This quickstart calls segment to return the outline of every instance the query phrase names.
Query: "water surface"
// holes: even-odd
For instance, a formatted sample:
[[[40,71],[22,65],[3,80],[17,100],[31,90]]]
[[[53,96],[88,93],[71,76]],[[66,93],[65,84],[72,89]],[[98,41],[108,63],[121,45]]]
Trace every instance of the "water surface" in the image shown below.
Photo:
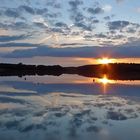
[[[139,140],[140,134],[140,81],[115,81],[107,79],[106,83],[103,79],[92,78],[88,78],[75,75],[63,75],[58,77],[52,76],[28,76],[20,78],[18,77],[1,77],[0,80],[0,136],[2,140],[22,140],[26,139],[33,140],[74,140],[86,140],[84,139],[92,140],[93,138],[97,140]]]

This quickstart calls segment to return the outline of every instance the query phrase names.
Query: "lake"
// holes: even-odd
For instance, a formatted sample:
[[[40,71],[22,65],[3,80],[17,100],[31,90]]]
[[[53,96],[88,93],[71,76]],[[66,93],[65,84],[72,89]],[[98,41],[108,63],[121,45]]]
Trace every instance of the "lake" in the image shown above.
[[[97,140],[139,140],[140,136],[140,81],[115,81],[103,78],[101,79],[84,77],[76,75],[64,75],[60,76],[27,76],[19,78],[20,77],[1,77],[0,80],[0,138],[3,140],[26,140],[24,139],[33,140],[86,140],[84,139],[92,140],[93,138]]]

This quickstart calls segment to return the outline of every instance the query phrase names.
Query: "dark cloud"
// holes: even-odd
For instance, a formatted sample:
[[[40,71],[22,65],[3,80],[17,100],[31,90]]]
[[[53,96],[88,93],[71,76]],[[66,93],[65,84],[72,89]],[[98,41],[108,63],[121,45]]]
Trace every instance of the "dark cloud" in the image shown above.
[[[93,28],[89,25],[85,25],[87,24],[81,22],[73,24],[78,27],[83,29],[84,30],[91,31],[92,29]]]
[[[64,46],[72,46],[81,45],[79,46],[84,45],[86,45],[82,43],[64,43],[59,45]]]
[[[131,37],[128,38],[128,42],[127,43],[125,43],[125,46],[139,46],[140,43],[140,39],[139,38]],[[137,51],[139,51],[139,47]],[[136,51],[136,50],[135,51]]]
[[[61,17],[61,13],[60,12],[54,13],[53,12],[45,14],[45,17],[50,18],[57,19],[55,18]]]
[[[93,125],[89,126],[86,130],[89,132],[92,132],[99,133],[102,129],[97,126]]]
[[[138,30],[132,27],[131,27],[127,29],[127,32],[130,33],[134,33]]]
[[[12,17],[16,18],[20,17],[20,15],[17,9],[7,9],[4,14],[9,17]]]
[[[35,12],[32,7],[26,6],[27,5],[23,5],[19,7],[19,10],[23,10],[28,13],[31,14],[35,14]]]
[[[126,36],[122,35],[121,35],[117,34],[119,35],[115,35],[109,38],[113,39],[119,39],[126,38]]]
[[[102,33],[98,34],[95,34],[95,37],[100,38],[107,38],[107,35],[106,35]]]
[[[43,24],[45,23],[37,22],[32,23],[37,27],[41,28],[42,29],[46,29],[48,27],[45,25]]]
[[[108,22],[108,26],[110,30],[120,30],[128,26],[129,24],[130,26],[130,22],[128,21],[115,21],[111,22]]]
[[[36,7],[35,12],[36,14],[41,15],[42,15],[48,12],[48,9],[46,8],[38,9],[40,8],[37,9]]]
[[[50,7],[58,9],[62,8],[62,4],[60,3],[56,0],[47,0],[46,5],[48,7]]]
[[[30,26],[25,22],[17,22],[11,25],[11,27],[15,29],[25,29],[29,27],[32,27]],[[10,25],[9,24],[9,26],[10,26]]]
[[[80,22],[84,20],[85,18],[85,17],[82,13],[78,12],[74,14],[76,15],[73,17],[75,22]]]
[[[88,35],[84,35],[84,37],[86,40],[94,38],[92,37],[94,36],[90,34]]]
[[[111,46],[113,47],[100,47],[96,46],[92,47],[85,46],[85,47],[65,48],[59,48],[41,47],[41,46],[35,49],[23,50],[22,51],[18,50],[17,50],[12,53],[5,56],[6,57],[25,57],[43,56],[63,57],[100,57],[104,55],[106,56],[121,57],[119,58],[130,57],[140,57],[140,47],[136,46],[126,47],[125,46],[117,47]],[[30,44],[31,47],[35,46]],[[128,46],[128,44],[124,44],[127,46]]]
[[[53,6],[55,4],[55,0],[47,0],[46,2],[46,6]]]
[[[127,120],[128,118],[122,113],[118,112],[108,111],[107,114],[107,118],[113,120]]]
[[[93,8],[88,8],[87,11],[92,14],[94,15],[95,14],[99,14],[104,13],[104,10],[100,7],[97,7]]]
[[[93,19],[92,22],[95,24],[101,22],[97,19]]]
[[[69,4],[73,10],[75,10],[79,7],[78,6],[83,4],[83,1],[79,0],[73,0],[69,1]]]
[[[0,42],[8,42],[12,41],[23,40],[29,37],[29,35],[18,35],[10,36],[6,35],[4,36],[0,36]]]
[[[62,22],[59,22],[55,23],[55,26],[58,27],[62,27],[63,29],[63,27],[67,28],[68,27],[67,24],[66,24]]]
[[[69,1],[70,9],[68,10],[70,14],[70,18],[72,21],[75,27],[77,27],[82,30],[89,30],[87,31],[91,30],[91,24],[87,23],[87,18],[84,14],[82,9],[81,8],[82,3],[83,5],[83,1],[79,0],[71,0],[73,1]]]
[[[26,31],[24,32],[33,31],[44,31],[44,33],[56,32],[60,33],[64,35],[75,35],[83,37],[87,40],[93,40],[95,34],[95,37],[101,37],[101,39],[96,41],[99,41],[99,45],[105,42],[102,42],[102,38],[110,39],[114,39],[121,38],[120,34],[126,33],[124,37],[127,41],[127,36],[131,34],[135,33],[139,30],[136,30],[140,27],[138,24],[132,23],[128,21],[123,20],[115,21],[110,20],[115,16],[113,15],[106,15],[106,16],[103,14],[104,17],[101,17],[98,15],[104,13],[105,11],[104,5],[100,5],[100,2],[92,1],[91,0],[91,5],[88,4],[82,0],[69,0],[65,2],[67,3],[62,3],[58,0],[49,0],[41,2],[41,1],[37,2],[37,1],[33,2],[29,0],[26,0],[26,2],[20,3],[14,7],[11,8],[10,6],[0,8],[0,12],[1,14],[6,16],[4,20],[0,21],[0,28],[4,29],[8,29],[18,31]],[[97,24],[100,23],[99,27],[104,25],[105,22],[109,22],[107,24],[109,31],[106,28],[104,33],[103,31],[101,34],[96,32],[96,27],[98,28]],[[17,18],[14,20],[8,17]],[[102,18],[107,21],[101,21],[101,18]],[[111,37],[112,32],[116,33]],[[108,34],[105,32],[110,32]],[[66,4],[66,7],[63,6]],[[117,34],[119,31],[119,35]]]
[[[131,34],[136,32],[140,30],[140,24],[134,23],[132,23],[128,21],[115,21],[111,22],[108,22],[108,27],[110,31],[110,32],[115,31],[120,31],[120,33],[131,33]]]
[[[28,29],[29,32],[29,28],[31,31],[32,27],[32,26],[25,22],[13,22],[9,23],[0,23],[0,28],[5,29],[10,29],[18,31],[16,30],[20,31],[18,30],[24,30],[24,31]]]
[[[40,129],[41,130],[46,130],[47,129],[45,125],[44,127],[43,124],[32,124],[28,125],[24,127],[19,129],[20,132],[28,132],[34,130]]]
[[[95,20],[89,19],[83,15],[81,14],[83,13],[79,13],[79,12],[75,14],[73,18],[74,26],[79,27],[80,30],[80,28],[84,31],[90,31],[95,28],[93,26],[94,23],[98,23],[98,20]]]
[[[80,30],[85,31],[93,31],[91,30],[95,29],[95,24],[99,23],[99,21],[100,20],[96,19],[96,17],[92,17],[95,15],[103,12],[103,10],[100,6],[99,3],[94,2],[94,3],[93,7],[95,7],[95,8],[87,7],[83,7],[83,2],[79,0],[72,0],[74,1],[70,1],[69,4],[71,9],[69,11],[70,15],[70,19],[71,19],[75,27],[78,27]]]
[[[2,13],[9,17],[22,18],[22,16],[20,16],[25,14],[25,12],[30,14],[33,15],[42,15],[48,12],[48,9],[46,8],[36,8],[25,5],[22,5],[16,8],[6,8],[4,13]]]
[[[60,27],[62,28],[56,27],[52,28],[51,27],[50,31],[55,33],[59,33],[67,35],[69,33],[65,33],[70,30],[68,28],[64,28]]]
[[[62,5],[60,3],[56,3],[55,5],[54,3],[54,8],[58,8],[58,9],[62,8]]]
[[[109,16],[105,16],[104,19],[106,20],[110,20],[112,18]]]
[[[0,102],[3,103],[14,103],[25,104],[26,102],[25,101],[21,99],[17,99],[9,97],[0,97]]]
[[[40,45],[39,44],[25,43],[16,43],[13,42],[9,43],[2,43],[1,42],[0,47],[28,47],[26,48],[30,47],[28,48],[33,47],[39,47]]]

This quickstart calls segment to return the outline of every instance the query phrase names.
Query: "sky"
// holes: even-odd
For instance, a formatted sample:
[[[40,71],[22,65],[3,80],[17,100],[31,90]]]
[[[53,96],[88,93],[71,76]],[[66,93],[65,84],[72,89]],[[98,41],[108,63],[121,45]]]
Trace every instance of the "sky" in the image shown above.
[[[71,59],[72,58],[94,58],[98,57],[107,56],[115,58],[140,58],[140,17],[140,1],[138,0],[94,0],[27,0],[0,0],[0,62],[15,59],[19,61],[26,58],[45,57],[63,57]]]

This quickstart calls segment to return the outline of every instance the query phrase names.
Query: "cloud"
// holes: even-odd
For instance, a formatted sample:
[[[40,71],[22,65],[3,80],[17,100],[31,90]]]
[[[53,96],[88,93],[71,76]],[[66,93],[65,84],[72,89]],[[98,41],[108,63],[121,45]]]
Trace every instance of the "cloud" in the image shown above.
[[[112,6],[107,4],[108,5],[100,6],[99,3],[95,3],[94,7],[90,8],[92,7],[90,7],[87,9],[88,13],[95,15],[97,14],[101,14],[105,12],[110,12],[112,10]]]
[[[12,41],[23,40],[29,37],[29,35],[16,35],[12,36],[4,35],[5,36],[0,36],[0,42],[8,42]]]
[[[37,39],[44,38],[45,35],[50,37],[50,34],[57,33],[61,36],[62,35],[69,37],[64,39],[68,39],[74,37],[80,38],[84,41],[94,41],[97,45],[111,43],[117,44],[117,40],[115,43],[113,41],[121,35],[124,35],[124,40],[127,40],[127,38],[132,36],[132,34],[137,34],[134,36],[138,37],[138,27],[129,21],[125,20],[112,21],[112,13],[108,14],[107,12],[112,12],[112,3],[103,4],[99,2],[90,0],[89,4],[83,0],[69,0],[62,3],[58,0],[48,0],[34,1],[26,0],[26,2],[23,2],[15,0],[13,2],[14,6],[10,6],[11,2],[10,0],[8,5],[4,7],[0,7],[1,18],[0,19],[0,28],[2,29],[11,30],[17,32],[24,32],[23,34],[27,32],[31,32],[35,31],[38,32],[38,36],[31,34]],[[118,43],[122,44],[124,42],[120,40]],[[99,35],[97,40],[97,38],[97,34],[101,34]],[[112,32],[115,32],[114,36]],[[106,38],[103,36],[105,34]]]
[[[109,16],[105,16],[104,19],[106,20],[110,20],[112,18]]]
[[[98,33],[100,34],[95,34],[95,37],[100,38],[107,38],[107,35],[106,35],[102,33]]]
[[[129,37],[128,40],[128,42],[126,42],[125,46],[139,46],[140,42],[140,39],[138,38],[133,37]],[[139,52],[139,47],[138,50]],[[135,51],[136,51],[136,50],[135,49]]]
[[[78,27],[83,29],[84,30],[91,31],[92,29],[93,28],[89,25],[85,25],[87,24],[81,22],[73,24]]]
[[[100,7],[97,7],[93,8],[88,8],[87,11],[92,14],[94,15],[95,14],[100,14],[104,13],[104,10]]]
[[[28,58],[36,56],[44,56],[61,57],[88,57],[86,58],[95,57],[108,56],[124,58],[127,57],[140,57],[140,47],[137,46],[125,47],[129,45],[127,43],[126,45],[119,47],[113,47],[115,46],[109,47],[97,47],[99,46],[87,47],[89,46],[80,47],[70,48],[72,47],[66,48],[59,48],[41,47],[41,46],[37,48],[25,50],[15,50],[15,51],[11,53],[6,55],[5,57],[21,58],[23,57]]]
[[[69,4],[73,10],[75,10],[79,7],[78,6],[83,4],[83,1],[81,0],[73,0],[69,1]]]
[[[96,136],[98,133],[97,140],[101,134],[103,138],[109,133],[105,131],[104,127],[109,127],[109,129],[112,129],[112,122],[114,127],[117,123],[112,121],[112,120],[125,122],[126,119],[133,119],[140,115],[139,110],[139,102],[129,97],[129,95],[135,97],[131,94],[134,88],[134,86],[120,85],[116,86],[112,84],[108,90],[112,93],[113,92],[116,96],[109,96],[97,95],[102,92],[98,84],[43,84],[38,84],[38,86],[34,83],[30,82],[10,81],[12,82],[6,81],[5,84],[7,85],[11,85],[17,89],[21,88],[25,90],[29,88],[30,89],[36,89],[38,94],[34,94],[32,100],[28,99],[28,94],[22,97],[18,93],[17,97],[12,94],[7,97],[4,96],[4,93],[0,98],[1,103],[11,103],[6,105],[6,109],[1,108],[0,113],[1,118],[0,121],[0,126],[3,131],[0,132],[2,139],[11,139],[11,137],[15,139],[23,136],[24,135],[23,139],[32,139],[35,134],[37,140],[43,137],[47,139],[57,139],[58,135],[63,135],[68,134],[67,138],[72,139],[73,136],[75,140],[76,138],[81,139],[81,135],[83,136],[87,136],[87,140],[91,138],[89,134]],[[51,106],[54,99],[58,98],[58,95],[59,94],[60,103],[56,106]],[[71,100],[74,102],[69,102],[66,105],[67,100]],[[25,135],[25,131],[32,135]],[[97,115],[102,111],[102,116]],[[121,91],[128,91],[127,94],[128,96],[126,98],[126,92]],[[118,92],[122,94],[118,98],[118,93]],[[63,121],[65,118],[65,125],[63,125]],[[124,98],[122,97],[123,92],[125,94]],[[135,85],[135,88],[140,88]],[[54,94],[52,93],[57,92],[58,94]],[[101,126],[100,122],[104,123]],[[138,90],[137,90],[138,97],[139,97]],[[82,102],[82,108],[80,107]],[[112,90],[112,88],[115,89],[117,90]],[[5,135],[10,133],[10,135]],[[2,105],[5,107],[5,104]],[[72,115],[68,114],[72,113]],[[136,92],[133,93],[136,94]],[[64,130],[65,128],[66,132]]]
[[[49,14],[48,11],[48,9],[46,8],[40,8],[32,7],[25,5],[21,5],[15,8],[2,8],[4,9],[0,10],[0,14],[5,17],[6,16],[9,18],[14,18],[26,21],[30,21],[29,20],[27,15],[30,14],[31,18],[33,17],[31,16],[38,15],[46,16],[44,15]]]
[[[25,101],[21,99],[17,99],[9,97],[0,97],[0,102],[3,103],[12,103],[25,104],[26,102]]]
[[[36,8],[35,10],[35,14],[39,15],[43,15],[47,13],[49,11],[47,10],[49,9],[45,8],[40,9],[42,8]]]
[[[18,9],[7,9],[4,14],[9,17],[17,18],[21,16],[20,15],[18,11],[16,10]]]
[[[44,29],[45,29],[49,26],[46,26],[46,24],[39,22],[34,22],[34,25],[37,27]]]
[[[17,89],[21,90],[32,91],[39,94],[45,95],[51,93],[57,92],[64,93],[76,93],[74,92],[85,95],[86,94],[91,95],[95,94],[93,95],[104,92],[96,85],[92,85],[93,88],[91,88],[91,85],[86,83],[84,85],[83,83],[77,84],[73,84],[73,81],[67,81],[64,83],[62,83],[59,81],[61,83],[57,84],[55,83],[57,82],[53,80],[55,79],[49,79],[51,80],[47,82],[51,82],[50,81],[53,83],[49,84],[39,84],[38,86],[34,86],[37,84],[31,82],[17,81],[7,81],[3,83],[7,85],[7,84]],[[117,95],[117,97],[119,92],[122,96],[125,96],[127,91],[127,95],[131,97],[133,97],[131,96],[137,97],[135,96],[140,97],[139,91],[140,89],[137,85],[127,87],[129,86],[121,84],[120,83],[119,88],[115,86],[112,85],[114,90],[112,92],[112,88],[108,89],[108,93],[110,94]],[[17,97],[22,95],[24,93],[20,93],[20,95],[17,93],[12,93],[7,94],[5,93],[0,93],[3,95],[9,96],[9,94],[10,94],[11,97],[13,95],[17,96]],[[27,96],[32,95],[30,93],[26,94],[25,95],[25,92],[23,96]],[[132,92],[135,90],[133,89],[137,89],[137,91],[132,94]],[[33,93],[32,97],[37,95]],[[93,89],[97,90],[95,91],[97,92],[93,92]],[[69,96],[73,96],[71,95],[66,95]],[[86,88],[86,92],[85,90]]]
[[[32,28],[32,26],[25,22],[20,21],[16,22],[17,21],[13,22],[5,23],[0,23],[0,28],[8,30],[8,29],[13,30],[17,30],[15,31],[19,30],[17,31],[21,30],[25,31],[26,30],[30,31]]]
[[[18,43],[12,42],[10,43],[0,43],[0,47],[25,47],[29,48],[32,47],[30,48],[35,47],[39,47],[40,45],[39,44],[25,43]]]
[[[101,22],[97,19],[93,19],[92,22],[95,24]]]
[[[56,25],[54,26],[58,27],[62,27],[63,29],[63,27],[67,28],[68,27],[66,23],[60,22],[58,22],[54,24]]]
[[[105,11],[103,12],[110,12],[112,10],[112,6],[110,5],[104,5],[102,9]]]
[[[136,39],[137,41],[139,37],[137,36],[139,36],[140,28],[140,24],[134,23],[127,21],[110,21],[112,22],[108,22],[108,25],[107,23],[109,30],[109,35],[110,37],[108,38],[113,39],[119,39],[124,38],[125,43],[129,44],[130,43],[128,39],[128,38],[132,37]]]
[[[35,12],[32,7],[26,6],[27,5],[23,5],[19,7],[19,10],[23,10],[28,13],[31,14],[35,14]]]
[[[46,6],[58,9],[62,8],[62,6],[61,2],[59,2],[56,0],[47,0],[46,2]]]
[[[33,20],[33,24],[37,26],[37,27],[44,28],[48,28],[49,26],[46,20],[41,16],[35,16]]]
[[[108,22],[108,26],[110,30],[120,30],[128,26],[130,23],[129,21],[111,21],[113,22]]]
[[[71,9],[69,10],[68,11],[70,15],[70,18],[73,23],[72,22],[73,26],[71,27],[78,27],[79,31],[81,30],[81,32],[84,31],[82,32],[87,31],[91,31],[95,28],[95,24],[99,23],[99,20],[93,16],[95,15],[103,12],[103,11],[99,4],[94,2],[94,6],[92,7],[85,7],[84,2],[80,1],[71,1],[69,2]]]
[[[125,114],[118,112],[108,111],[107,114],[107,118],[109,119],[118,121],[119,119],[119,121],[122,120],[127,120],[128,119],[125,115]]]

